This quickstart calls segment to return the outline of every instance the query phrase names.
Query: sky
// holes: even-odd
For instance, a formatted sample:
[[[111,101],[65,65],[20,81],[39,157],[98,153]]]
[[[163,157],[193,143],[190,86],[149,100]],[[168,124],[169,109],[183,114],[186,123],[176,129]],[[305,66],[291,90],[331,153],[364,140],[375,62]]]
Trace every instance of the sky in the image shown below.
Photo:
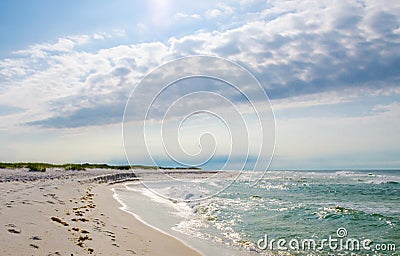
[[[0,162],[33,161],[62,163],[69,162],[102,162],[117,164],[143,164],[177,165],[163,151],[160,140],[182,146],[183,150],[171,149],[177,158],[198,156],[203,160],[211,157],[203,169],[238,168],[255,168],[257,160],[267,167],[273,154],[270,169],[376,169],[400,168],[400,2],[382,0],[326,1],[294,0],[250,1],[180,1],[176,0],[118,1],[53,1],[47,0],[25,1],[0,1]],[[149,106],[161,81],[147,80],[148,74],[174,60],[192,55],[213,56],[239,65],[252,74],[268,97],[253,97],[251,103],[266,107],[255,114],[268,113],[269,126],[262,132],[257,129],[259,121],[249,109],[250,105],[225,82],[197,77],[171,85],[157,101],[146,128],[147,133],[142,130],[144,106]],[[244,91],[254,95],[262,95],[246,72],[228,72],[222,61],[216,69],[227,79],[235,79]],[[265,142],[261,137],[263,132],[268,141],[267,150],[260,153],[257,142]],[[188,118],[182,126],[178,126],[181,119],[197,109],[201,112]],[[176,64],[175,70],[184,73],[193,66]],[[128,113],[135,117],[122,123],[125,106]],[[178,130],[181,137],[175,141],[170,138],[176,135]],[[210,73],[212,61],[204,66]],[[147,140],[144,144],[137,140],[145,136]],[[197,90],[201,90],[202,95],[190,94]],[[165,134],[159,131],[166,123]],[[247,120],[243,126],[238,119]],[[219,114],[212,115],[204,110]],[[166,109],[173,113],[167,115]]]

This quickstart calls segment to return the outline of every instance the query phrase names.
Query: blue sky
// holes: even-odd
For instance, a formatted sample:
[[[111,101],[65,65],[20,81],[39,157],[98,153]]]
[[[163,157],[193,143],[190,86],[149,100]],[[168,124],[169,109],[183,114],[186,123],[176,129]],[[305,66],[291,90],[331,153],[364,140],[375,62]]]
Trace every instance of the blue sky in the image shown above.
[[[39,1],[2,1],[0,7],[0,161],[93,162],[126,163],[125,154],[122,145],[121,122],[125,104],[131,92],[146,73],[173,59],[190,55],[210,55],[229,59],[246,67],[260,82],[270,98],[276,119],[276,149],[272,169],[340,169],[363,168],[400,168],[400,138],[400,4],[395,1],[255,1],[251,0],[233,1],[174,1],[170,0],[134,1]],[[138,146],[131,160],[139,164],[152,164],[143,147]],[[227,157],[227,153],[220,151],[206,168],[216,168]],[[199,138],[194,124],[183,143],[190,145],[192,137]],[[167,165],[173,164],[160,156],[161,162]],[[231,99],[235,105],[241,106],[241,100]],[[154,127],[158,127],[160,120],[155,119]],[[223,95],[229,92],[223,90],[217,92]],[[235,168],[235,156],[231,166]],[[203,126],[210,125],[204,120]]]

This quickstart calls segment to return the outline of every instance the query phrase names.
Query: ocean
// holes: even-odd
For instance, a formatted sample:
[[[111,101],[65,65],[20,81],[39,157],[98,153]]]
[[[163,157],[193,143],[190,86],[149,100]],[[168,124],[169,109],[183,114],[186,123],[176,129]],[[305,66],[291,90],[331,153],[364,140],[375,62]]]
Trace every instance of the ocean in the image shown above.
[[[130,212],[147,224],[175,237],[206,255],[374,255],[399,255],[400,247],[400,171],[383,171],[371,170],[369,171],[268,171],[262,179],[255,185],[248,178],[251,174],[244,172],[237,180],[229,179],[216,179],[203,183],[199,182],[186,187],[176,180],[162,180],[149,182],[151,191],[139,183],[128,184],[125,189],[114,189],[115,196],[124,206],[124,210]],[[202,193],[228,186],[224,191],[202,201]],[[151,190],[158,193],[183,200],[170,200],[155,194]]]

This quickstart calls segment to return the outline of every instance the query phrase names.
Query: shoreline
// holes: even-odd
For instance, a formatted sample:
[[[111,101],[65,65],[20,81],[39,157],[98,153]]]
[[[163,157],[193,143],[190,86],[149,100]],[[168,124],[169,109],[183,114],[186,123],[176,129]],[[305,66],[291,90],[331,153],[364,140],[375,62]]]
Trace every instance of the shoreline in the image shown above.
[[[117,184],[119,185],[111,184],[109,185],[109,189],[112,191],[114,200],[117,201],[120,206],[118,209],[129,214],[130,215],[138,221],[149,227],[157,232],[161,233],[174,239],[178,241],[184,245],[184,246],[188,247],[193,250],[199,255],[204,256],[205,254],[188,244],[186,242],[179,238],[171,234],[166,232],[159,228],[145,221],[145,220],[135,213],[128,210],[128,208],[121,200],[117,198],[117,195],[115,191],[115,188],[121,188],[125,185],[133,183],[130,181],[123,181],[120,183]]]
[[[140,233],[141,239],[144,243],[144,245],[149,247],[145,255],[187,255],[200,256],[202,254],[179,239],[158,229],[142,220],[140,217],[124,209],[124,205],[117,199],[115,198],[113,188],[123,185],[121,184],[115,185],[99,185],[93,188],[93,192],[96,194],[99,205],[99,209],[110,216],[114,216],[119,219],[118,222],[121,221],[120,225],[124,225],[141,232]],[[134,241],[126,240],[127,244]],[[113,222],[113,226],[118,223]],[[136,239],[135,242],[139,242]]]
[[[0,170],[0,178],[7,177],[7,181],[1,181],[0,192],[3,196],[0,200],[0,255],[131,255],[182,255],[197,256],[201,254],[174,237],[152,228],[122,209],[118,201],[114,199],[112,188],[119,185],[98,184],[92,181],[88,182],[88,178],[93,178],[99,175],[113,175],[119,171],[105,170],[90,170],[79,172],[69,172],[62,170],[51,170],[44,173],[28,173],[22,170]],[[30,176],[37,177],[31,181]],[[43,178],[38,179],[42,174]]]
[[[142,190],[146,191],[146,188],[142,187],[141,186],[140,182],[127,182],[112,188],[114,192],[114,197],[122,206],[123,210],[134,216],[137,219],[150,227],[159,231],[180,241],[187,246],[194,249],[202,255],[214,255],[229,256],[236,255],[256,255],[254,252],[245,250],[244,248],[235,247],[222,243],[198,237],[195,235],[190,235],[173,228],[180,225],[182,221],[186,222],[188,217],[190,218],[190,216],[182,217],[178,209],[182,206],[176,207],[175,202],[164,198],[160,198],[156,195],[153,197],[146,193],[142,194]],[[132,191],[131,186],[136,186],[140,187],[139,190],[133,189]],[[153,214],[157,212],[165,212],[161,215]]]

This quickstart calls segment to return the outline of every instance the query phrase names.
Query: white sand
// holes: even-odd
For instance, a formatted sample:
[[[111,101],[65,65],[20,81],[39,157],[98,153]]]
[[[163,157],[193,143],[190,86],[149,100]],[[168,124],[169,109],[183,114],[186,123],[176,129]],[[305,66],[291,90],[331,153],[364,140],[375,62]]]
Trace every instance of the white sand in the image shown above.
[[[28,173],[24,170],[0,170],[0,192],[2,196],[0,202],[0,255],[141,255],[199,255],[199,253],[186,246],[182,242],[149,227],[136,219],[130,214],[119,209],[121,205],[113,198],[110,186],[91,182],[82,183],[78,182],[107,172],[102,170],[96,170],[80,172],[69,172],[64,174],[63,170],[50,170],[45,173]],[[111,174],[119,171],[106,170]],[[39,175],[44,176],[39,180],[35,180]]]

